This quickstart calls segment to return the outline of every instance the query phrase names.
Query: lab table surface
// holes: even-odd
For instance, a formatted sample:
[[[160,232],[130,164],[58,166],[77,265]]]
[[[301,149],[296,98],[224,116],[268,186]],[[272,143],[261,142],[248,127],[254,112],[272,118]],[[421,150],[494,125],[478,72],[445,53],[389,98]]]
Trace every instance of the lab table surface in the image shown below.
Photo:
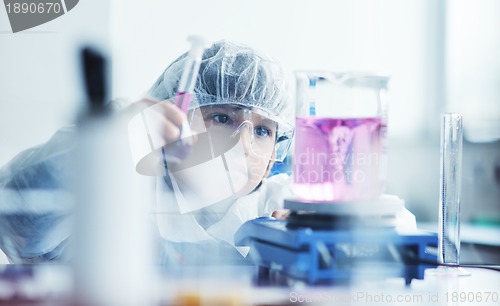
[[[500,265],[500,227],[492,225],[481,225],[464,223],[460,225],[461,248],[460,246],[460,264],[493,265]],[[422,222],[417,225],[421,229],[437,232],[438,228],[438,224],[435,222]]]
[[[408,287],[402,278],[378,280],[356,280],[345,284],[317,286],[310,286],[298,281],[291,281],[284,285],[260,285],[256,282],[257,268],[252,266],[192,266],[171,268],[158,267],[157,279],[150,287],[153,305],[215,305],[219,306],[230,305],[500,305],[500,272],[489,269],[477,268],[468,268],[470,276],[434,275],[427,272],[423,280],[414,280]],[[74,300],[74,279],[71,266],[67,265],[18,265],[0,265],[0,305],[78,305]],[[121,290],[118,283],[112,287],[119,295]]]

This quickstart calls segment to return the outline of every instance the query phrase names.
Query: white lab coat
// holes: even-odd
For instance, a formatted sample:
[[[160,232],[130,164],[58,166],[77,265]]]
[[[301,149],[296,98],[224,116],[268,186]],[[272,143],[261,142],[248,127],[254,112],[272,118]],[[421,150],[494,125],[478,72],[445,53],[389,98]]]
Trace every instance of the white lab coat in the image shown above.
[[[234,234],[244,222],[261,217],[270,217],[275,210],[283,209],[283,199],[293,196],[291,177],[286,174],[279,174],[265,179],[258,189],[247,195],[234,200],[227,200],[192,212],[181,214],[176,205],[167,205],[163,203],[175,203],[173,194],[161,178],[156,179],[156,201],[157,209],[154,213],[160,235],[164,239],[169,241],[194,243],[204,241],[222,241],[234,247]],[[244,248],[238,248],[239,252],[246,257],[247,250]]]
[[[155,216],[159,231],[162,238],[169,241],[182,242],[197,242],[222,241],[236,248],[241,255],[245,257],[249,249],[245,247],[236,247],[234,243],[234,236],[236,232],[245,222],[261,217],[270,217],[274,211],[284,208],[284,199],[293,197],[293,178],[286,174],[278,174],[265,179],[257,190],[236,200],[224,201],[211,206],[190,213],[182,214],[172,205],[165,207],[164,203],[174,203],[173,195],[161,179],[157,179],[156,200],[157,209]],[[413,214],[403,207],[396,215],[396,230],[409,230],[416,229],[416,220]],[[384,195],[389,198],[395,196]]]

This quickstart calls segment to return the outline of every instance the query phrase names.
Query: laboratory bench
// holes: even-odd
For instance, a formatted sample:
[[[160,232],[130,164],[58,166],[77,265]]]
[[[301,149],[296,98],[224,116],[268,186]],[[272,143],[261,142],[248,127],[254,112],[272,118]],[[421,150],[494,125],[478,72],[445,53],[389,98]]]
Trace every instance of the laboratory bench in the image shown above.
[[[212,263],[175,265],[171,263],[167,265],[154,265],[155,275],[150,279],[147,291],[153,301],[149,305],[212,305],[216,306],[233,305],[411,305],[500,305],[500,228],[461,224],[461,246],[460,259],[461,264],[475,266],[465,268],[471,274],[467,276],[446,275],[430,273],[432,269],[425,270],[423,278],[413,279],[409,285],[404,278],[379,276],[369,279],[355,275],[347,281],[313,285],[303,280],[291,278],[280,272],[278,267],[272,271],[252,265],[250,261],[230,264]],[[0,305],[82,305],[75,302],[78,288],[73,266],[64,264],[48,263],[34,265],[0,264]],[[418,223],[418,228],[436,233],[437,223]],[[118,279],[117,283],[109,286],[108,290],[119,295],[124,291]]]
[[[500,227],[492,225],[480,225],[468,223],[465,223],[460,225],[460,238],[461,242],[460,255],[460,263],[464,264],[485,265],[500,265]],[[421,222],[417,224],[419,228],[435,232],[437,232],[438,225],[434,222]]]
[[[280,282],[280,285],[271,283],[263,284],[257,280],[258,268],[251,266],[191,266],[187,267],[158,267],[158,278],[150,287],[150,293],[154,302],[148,305],[212,305],[216,306],[233,305],[414,305],[500,305],[500,272],[491,269],[467,267],[470,276],[440,275],[426,272],[424,279],[414,281],[406,286],[403,278],[392,278],[376,280],[353,279],[352,282],[317,286],[311,286],[299,281]],[[76,305],[74,295],[75,290],[71,266],[52,264],[38,265],[0,265],[0,305]],[[120,295],[120,284],[116,284],[113,288]]]
[[[147,291],[151,298],[151,303],[143,305],[212,305],[216,306],[233,305],[422,305],[500,305],[500,230],[495,227],[482,227],[466,224],[462,224],[460,263],[469,266],[465,268],[471,275],[462,276],[434,273],[432,268],[426,269],[422,279],[413,279],[409,285],[404,278],[394,277],[376,277],[369,279],[353,275],[352,279],[346,281],[312,285],[303,280],[291,278],[276,269],[272,271],[247,263],[231,264],[212,264],[154,265],[154,276],[150,279]],[[46,264],[26,265],[8,264],[0,265],[0,305],[83,305],[76,302],[78,288],[73,266],[65,264]],[[435,223],[418,223],[419,229],[435,231],[437,226]],[[109,287],[108,291],[121,295],[123,288],[119,282]]]

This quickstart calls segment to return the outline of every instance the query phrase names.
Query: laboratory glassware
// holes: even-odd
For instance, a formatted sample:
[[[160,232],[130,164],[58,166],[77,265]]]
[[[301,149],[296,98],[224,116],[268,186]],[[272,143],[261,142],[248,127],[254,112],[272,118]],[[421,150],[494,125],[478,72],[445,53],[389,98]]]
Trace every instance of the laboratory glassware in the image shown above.
[[[188,53],[184,68],[179,83],[175,100],[175,105],[186,115],[192,99],[192,96],[201,63],[205,43],[203,37],[193,35],[188,37],[188,39],[191,43],[191,48]],[[179,128],[180,130],[179,140],[162,147],[162,154],[164,163],[171,162],[177,163],[186,158],[189,154],[193,143],[192,133],[188,121],[185,120]]]
[[[294,191],[300,199],[311,201],[351,201],[376,199],[383,193],[386,178],[387,158],[386,140],[387,124],[387,106],[386,95],[389,78],[383,75],[360,73],[337,73],[326,71],[299,71],[295,73],[296,81],[296,131],[294,160]]]
[[[442,266],[429,272],[433,273],[442,274],[471,275],[468,271],[459,266],[460,250],[460,217],[461,195],[462,163],[463,139],[463,115],[456,113],[443,113],[441,117],[440,158],[440,185],[439,208],[438,233],[438,261]]]

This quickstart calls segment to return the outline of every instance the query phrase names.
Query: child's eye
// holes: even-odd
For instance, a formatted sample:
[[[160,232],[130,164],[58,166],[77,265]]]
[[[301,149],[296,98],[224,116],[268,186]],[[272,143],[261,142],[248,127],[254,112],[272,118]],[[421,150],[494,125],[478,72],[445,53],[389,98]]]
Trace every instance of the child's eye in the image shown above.
[[[266,127],[262,126],[258,126],[254,128],[254,134],[260,137],[267,137],[271,136],[272,133],[270,129]]]
[[[216,114],[212,116],[212,119],[216,122],[220,124],[230,124],[230,117],[228,115],[222,114]]]

